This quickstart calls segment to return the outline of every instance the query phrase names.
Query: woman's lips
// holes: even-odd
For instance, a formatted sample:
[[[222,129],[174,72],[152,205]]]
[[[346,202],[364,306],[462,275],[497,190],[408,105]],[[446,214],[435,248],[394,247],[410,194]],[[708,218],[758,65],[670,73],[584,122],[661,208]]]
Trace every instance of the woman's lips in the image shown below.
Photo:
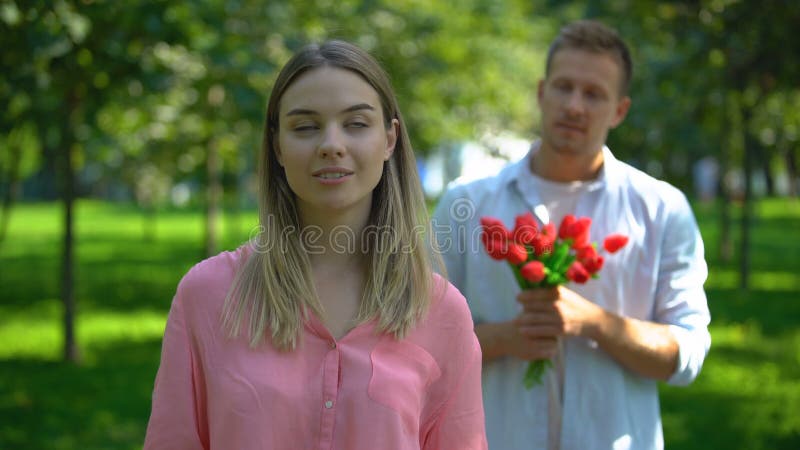
[[[330,185],[344,183],[349,177],[353,175],[353,171],[345,168],[335,167],[329,167],[317,170],[312,173],[312,176],[318,180],[323,184]]]

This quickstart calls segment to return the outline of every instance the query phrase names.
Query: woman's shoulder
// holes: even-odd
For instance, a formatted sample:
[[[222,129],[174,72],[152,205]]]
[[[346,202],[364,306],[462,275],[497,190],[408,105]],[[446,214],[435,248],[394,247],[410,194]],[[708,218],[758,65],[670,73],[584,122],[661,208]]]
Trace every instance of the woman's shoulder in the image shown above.
[[[224,300],[240,266],[245,262],[251,251],[248,246],[244,245],[232,251],[224,251],[216,255],[203,260],[194,265],[183,277],[178,285],[176,296],[186,303],[190,303],[195,307],[208,302],[221,304]]]
[[[409,336],[410,341],[425,350],[433,359],[444,373],[449,373],[453,374],[459,371],[480,354],[480,348],[474,333],[474,327],[470,312],[465,299],[458,289],[438,274],[434,274],[431,304],[425,316]]]
[[[473,325],[471,314],[465,298],[461,292],[451,283],[445,278],[439,274],[433,272],[432,295],[430,307],[426,318],[426,322],[432,322],[436,328],[443,327],[466,328],[472,331]]]

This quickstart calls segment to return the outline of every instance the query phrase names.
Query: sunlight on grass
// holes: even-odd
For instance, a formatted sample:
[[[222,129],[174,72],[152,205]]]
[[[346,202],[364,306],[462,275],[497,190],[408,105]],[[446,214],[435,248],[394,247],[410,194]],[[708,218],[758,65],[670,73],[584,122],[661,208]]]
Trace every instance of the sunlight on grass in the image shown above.
[[[796,199],[777,199],[767,198],[769,199],[764,199],[757,203],[757,207],[756,209],[758,217],[762,219],[772,219],[788,217],[800,217],[800,200]]]
[[[797,273],[788,271],[783,272],[773,271],[759,271],[751,274],[749,282],[751,289],[758,290],[795,290],[800,291],[800,277]],[[740,280],[738,269],[730,268],[712,267],[709,271],[709,276],[706,285],[707,288],[725,289],[735,289],[739,287]]]
[[[13,312],[0,311],[4,318],[0,325],[0,358],[36,358],[48,360],[56,360],[60,358],[63,345],[62,318],[62,311],[59,303],[54,299],[38,305],[30,310]],[[126,342],[159,339],[163,336],[166,317],[163,312],[148,311],[120,312],[105,310],[92,310],[79,313],[76,322],[76,331],[77,339],[86,363],[93,362],[93,349],[104,348],[122,342]]]

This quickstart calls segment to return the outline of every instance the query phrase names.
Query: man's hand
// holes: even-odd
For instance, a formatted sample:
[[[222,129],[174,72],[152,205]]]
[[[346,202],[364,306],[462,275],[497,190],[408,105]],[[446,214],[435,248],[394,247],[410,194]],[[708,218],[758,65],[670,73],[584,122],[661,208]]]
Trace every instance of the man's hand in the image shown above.
[[[478,324],[474,329],[481,345],[484,363],[500,357],[510,356],[525,360],[549,359],[556,355],[557,341],[554,335],[535,336],[522,334],[521,330],[532,326],[528,322],[528,315],[523,312],[512,321],[508,322]]]
[[[603,315],[603,311],[600,307],[567,288],[563,286],[548,288],[539,288],[522,291],[517,297],[518,302],[522,304],[524,310],[517,319],[520,326],[520,335],[531,337],[555,337],[561,335],[590,337]],[[519,321],[521,317],[525,317],[524,321]]]

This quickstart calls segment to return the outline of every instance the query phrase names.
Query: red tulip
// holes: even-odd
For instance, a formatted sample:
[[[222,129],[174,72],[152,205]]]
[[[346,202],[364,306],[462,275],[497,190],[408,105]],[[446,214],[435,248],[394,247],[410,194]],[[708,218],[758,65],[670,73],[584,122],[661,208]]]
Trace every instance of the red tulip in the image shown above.
[[[580,261],[586,270],[592,275],[598,272],[602,269],[604,262],[604,256],[596,254]]]
[[[515,220],[515,226],[513,232],[513,239],[517,242],[527,245],[533,245],[533,241],[538,232],[538,228],[535,217],[528,211],[526,214],[518,215]]]
[[[558,232],[558,237],[562,239],[566,239],[572,237],[570,232],[572,227],[577,220],[575,216],[571,214],[566,214],[563,219],[560,226]]]
[[[482,234],[481,236],[488,255],[492,258],[496,260],[502,260],[506,259],[507,254],[508,242],[498,239],[493,240],[489,239],[487,234]]]
[[[589,244],[589,232],[591,224],[591,218],[587,217],[580,217],[577,221],[573,227],[574,235],[572,247],[577,248],[583,247]]]
[[[575,249],[583,247],[589,244],[589,231],[591,224],[591,218],[585,217],[576,218],[572,215],[566,215],[562,221],[559,231],[558,237],[565,240],[569,239],[573,241],[571,245]]]
[[[596,274],[602,267],[604,262],[604,258],[598,254],[594,246],[592,245],[588,245],[576,250],[576,258],[590,274]]]
[[[611,234],[605,238],[603,245],[604,249],[610,253],[614,253],[626,245],[629,239],[627,236],[620,234]]]
[[[551,223],[547,223],[535,237],[532,244],[534,252],[538,257],[546,254],[552,253],[556,239],[556,235],[555,226]]]
[[[578,261],[574,261],[568,269],[566,273],[566,277],[570,280],[580,284],[582,284],[589,280],[590,275],[584,266]]]
[[[514,242],[509,242],[507,249],[507,258],[509,262],[514,265],[520,264],[526,261],[528,256],[527,250],[524,245]]]
[[[576,249],[576,258],[579,260],[587,259],[592,257],[597,254],[596,248],[590,244]]]
[[[507,229],[501,220],[489,216],[480,218],[480,221],[484,232],[487,236],[489,240],[496,240],[494,239],[506,240],[510,239],[512,236],[511,232]]]
[[[547,254],[552,253],[554,245],[554,238],[550,236],[540,233],[534,239],[532,245],[534,252],[537,256],[541,256]]]
[[[523,278],[532,283],[538,283],[544,279],[546,274],[544,264],[540,261],[534,260],[524,265],[520,270],[520,272]]]

